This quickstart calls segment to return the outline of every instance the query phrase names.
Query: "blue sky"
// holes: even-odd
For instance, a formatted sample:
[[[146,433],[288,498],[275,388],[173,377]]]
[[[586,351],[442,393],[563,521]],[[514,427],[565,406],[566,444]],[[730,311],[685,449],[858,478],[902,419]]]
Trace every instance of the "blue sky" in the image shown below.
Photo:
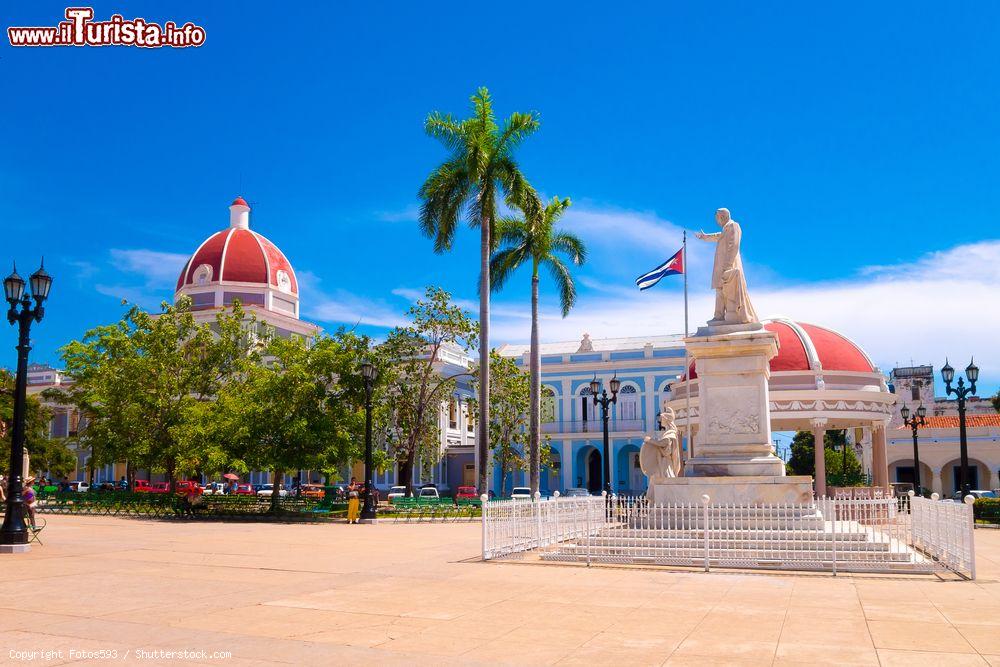
[[[559,319],[551,286],[543,281],[543,339],[681,332],[680,278],[639,295],[631,281],[676,251],[682,229],[711,228],[714,208],[726,205],[743,225],[750,291],[762,316],[780,314],[834,327],[858,340],[885,370],[897,362],[964,365],[975,353],[987,389],[996,390],[1000,367],[995,331],[1000,330],[1000,232],[993,199],[1000,172],[1000,98],[994,37],[1000,6],[988,3],[797,6],[781,3],[568,3],[480,9],[470,3],[376,3],[136,2],[94,3],[99,20],[117,12],[154,21],[196,22],[208,32],[205,46],[195,49],[76,48],[20,49],[0,45],[0,129],[0,216],[7,239],[0,263],[16,257],[27,274],[43,254],[56,280],[46,320],[36,328],[34,359],[56,361],[58,347],[93,325],[117,319],[122,296],[151,307],[170,297],[178,268],[204,237],[228,224],[227,204],[240,193],[254,204],[251,225],[283,248],[303,280],[303,314],[329,328],[358,321],[376,336],[400,319],[414,293],[435,282],[473,305],[478,255],[474,233],[464,232],[450,255],[436,256],[414,226],[417,187],[444,153],[421,129],[431,109],[464,115],[476,86],[490,86],[499,113],[536,109],[543,126],[521,151],[522,168],[542,192],[575,200],[567,221],[591,246],[590,264],[579,271],[580,305],[568,319]],[[527,339],[528,277],[521,274],[496,301],[495,343]],[[4,25],[55,25],[66,5],[17,1],[0,8]],[[710,317],[707,247],[692,244],[692,326]],[[0,365],[14,362],[12,331]]]

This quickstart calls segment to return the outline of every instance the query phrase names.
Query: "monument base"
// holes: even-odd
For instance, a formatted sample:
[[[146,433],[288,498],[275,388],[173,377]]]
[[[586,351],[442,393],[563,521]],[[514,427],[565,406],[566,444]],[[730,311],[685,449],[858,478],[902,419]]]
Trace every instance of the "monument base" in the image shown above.
[[[683,473],[685,477],[741,477],[745,476],[756,477],[785,477],[785,463],[778,457],[769,453],[764,455],[748,456],[724,456],[714,455],[710,457],[693,457],[686,462]]]
[[[0,554],[5,554],[26,553],[31,551],[30,546],[27,544],[4,544],[0,546]]]
[[[702,496],[708,494],[711,504],[739,504],[794,503],[807,504],[813,501],[813,479],[809,476],[761,476],[680,477],[667,479],[652,486],[650,500],[656,505],[681,504],[693,505],[702,503]]]

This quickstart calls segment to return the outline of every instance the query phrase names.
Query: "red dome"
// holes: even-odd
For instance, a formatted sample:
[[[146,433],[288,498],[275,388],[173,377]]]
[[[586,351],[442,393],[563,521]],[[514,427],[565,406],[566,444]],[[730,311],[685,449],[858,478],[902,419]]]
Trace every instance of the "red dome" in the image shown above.
[[[763,320],[765,329],[778,335],[779,352],[770,362],[771,372],[794,371],[809,371],[821,368],[825,371],[845,371],[867,373],[877,372],[875,366],[865,352],[851,340],[839,333],[813,324],[800,323],[785,319]],[[693,361],[690,369],[692,378],[698,378]]]
[[[186,264],[177,281],[176,289],[180,290],[183,286],[200,284],[196,275],[200,266],[208,266],[212,270],[206,284],[225,282],[252,283],[268,285],[280,290],[279,271],[287,275],[287,291],[297,295],[297,280],[290,264],[281,251],[265,237],[251,230],[237,227],[232,227],[216,233],[203,242]]]
[[[239,205],[249,207],[248,203],[240,196],[238,196],[232,203],[231,205]]]

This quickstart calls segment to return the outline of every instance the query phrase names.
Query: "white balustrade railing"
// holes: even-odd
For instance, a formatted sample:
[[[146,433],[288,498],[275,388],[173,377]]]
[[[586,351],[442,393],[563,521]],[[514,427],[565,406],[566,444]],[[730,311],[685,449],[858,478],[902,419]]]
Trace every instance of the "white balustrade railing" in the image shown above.
[[[588,562],[637,563],[715,567],[884,572],[926,572],[945,568],[974,579],[975,573],[972,506],[913,497],[900,502],[894,497],[848,498],[822,498],[812,503],[758,504],[713,504],[707,496],[697,505],[652,505],[643,497],[557,497],[547,500],[504,500],[483,502],[483,559],[522,557],[524,553],[539,548],[542,559]]]

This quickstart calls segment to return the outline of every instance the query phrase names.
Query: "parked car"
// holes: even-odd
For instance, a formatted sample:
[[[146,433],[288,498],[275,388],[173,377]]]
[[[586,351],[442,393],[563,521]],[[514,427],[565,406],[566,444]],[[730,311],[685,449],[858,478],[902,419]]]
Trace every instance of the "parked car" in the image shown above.
[[[163,494],[169,493],[169,482],[155,482],[149,488],[148,492],[152,493]]]
[[[221,482],[211,482],[206,484],[204,488],[204,495],[222,495],[226,493],[225,488],[225,484]]]
[[[256,492],[259,497],[272,497],[274,490],[274,484],[261,484],[261,489]],[[288,491],[286,488],[282,487],[279,492],[279,497],[283,498],[288,496]]]
[[[391,486],[389,492],[387,495],[387,499],[390,504],[397,498],[405,498],[407,494],[406,493],[406,486]]]
[[[75,481],[69,483],[70,490],[74,492],[84,492],[89,491],[90,487],[89,483],[84,481]]]
[[[420,489],[419,492],[418,498],[423,499],[427,499],[431,498],[439,500],[440,496],[437,488],[433,486],[425,486]]]
[[[477,491],[475,486],[459,486],[454,497],[457,500],[474,500],[480,498],[476,491]]]
[[[564,497],[586,497],[592,494],[585,488],[579,487],[570,487],[565,490]]]
[[[997,494],[991,490],[970,490],[968,495],[972,495],[975,498],[998,498]],[[951,499],[957,501],[962,501],[963,499],[961,491],[956,491],[953,495]]]
[[[511,493],[511,499],[532,499],[532,493],[530,487],[513,487]]]
[[[239,484],[236,488],[234,492],[235,495],[247,495],[252,496],[256,495],[256,492],[251,484]]]
[[[151,485],[148,480],[136,479],[134,483],[134,492],[151,492]]]
[[[316,484],[303,484],[301,487],[301,497],[318,500],[323,500],[325,497],[325,491],[322,485]]]
[[[200,491],[201,487],[197,482],[188,480],[182,480],[176,482],[174,486],[174,493],[181,495],[185,495],[197,489]]]

